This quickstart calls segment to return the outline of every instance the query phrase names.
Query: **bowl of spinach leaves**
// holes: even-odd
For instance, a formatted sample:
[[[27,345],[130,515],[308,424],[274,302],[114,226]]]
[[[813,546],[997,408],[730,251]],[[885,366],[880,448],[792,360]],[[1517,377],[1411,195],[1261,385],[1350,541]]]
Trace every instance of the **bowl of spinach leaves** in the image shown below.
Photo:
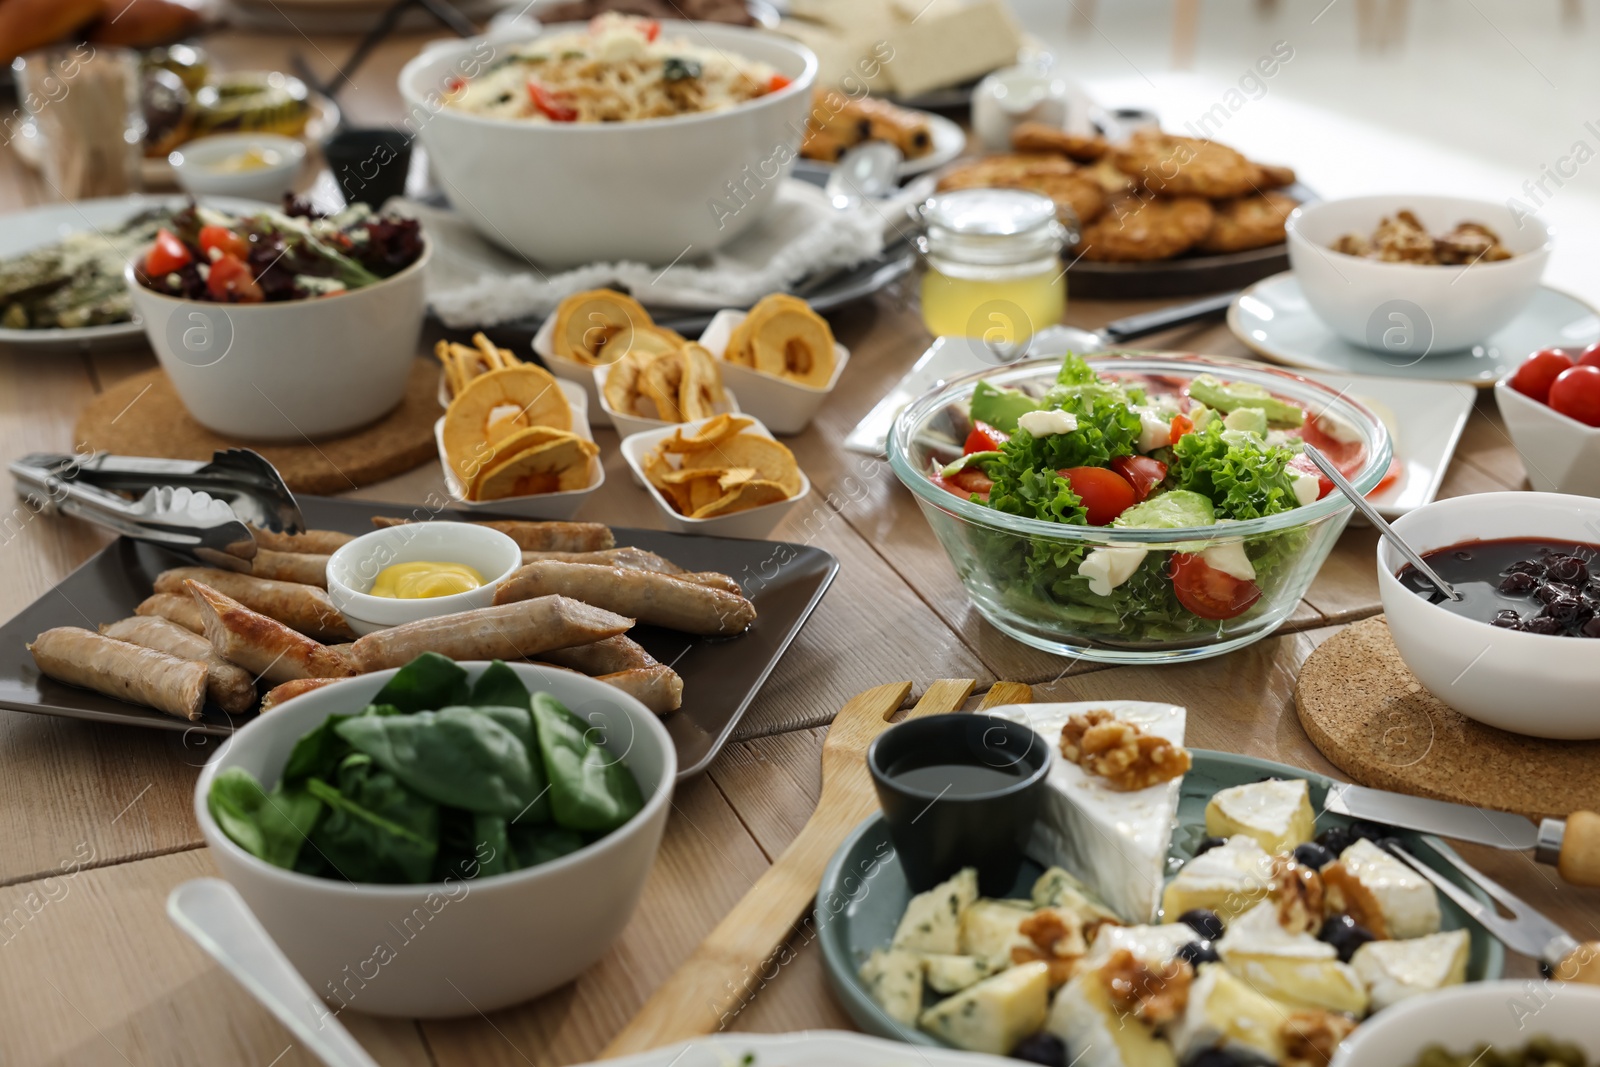
[[[529,664],[459,663],[429,652],[402,668],[360,676],[298,697],[237,731],[208,764],[197,782],[194,811],[217,864],[297,968],[334,1009],[426,1018],[477,1013],[524,1001],[570,980],[600,958],[626,924],[638,900],[661,839],[677,769],[674,746],[656,716],[635,699],[583,675]]]

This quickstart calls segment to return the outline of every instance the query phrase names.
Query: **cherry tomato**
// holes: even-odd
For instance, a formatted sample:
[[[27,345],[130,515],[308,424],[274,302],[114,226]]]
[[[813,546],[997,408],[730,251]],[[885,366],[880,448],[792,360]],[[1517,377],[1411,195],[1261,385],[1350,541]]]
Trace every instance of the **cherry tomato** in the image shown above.
[[[154,242],[145,259],[145,271],[149,275],[158,277],[174,271],[191,262],[193,258],[187,247],[178,237],[165,228],[160,228],[157,233]]]
[[[554,122],[575,122],[579,114],[576,109],[563,101],[557,95],[535,81],[529,81],[528,88],[530,99],[536,108]]]
[[[1548,403],[1551,386],[1559,375],[1573,365],[1571,357],[1561,349],[1546,349],[1535,353],[1526,360],[1513,375],[1510,382],[1512,388],[1542,403]]]
[[[769,93],[777,92],[791,84],[791,79],[779,74],[773,74],[769,81],[767,89]]]
[[[248,240],[223,225],[208,225],[201,228],[198,239],[201,250],[209,257],[213,249],[217,249],[224,253],[232,255],[242,260],[248,260],[249,247]]]
[[[652,43],[656,41],[659,36],[661,31],[661,27],[658,21],[652,19],[648,19],[643,22],[642,27],[647,41]]]
[[[982,421],[976,422],[973,429],[966,438],[963,448],[964,454],[986,451],[997,451],[1009,439],[1009,435]]]
[[[1577,361],[1577,365],[1600,366],[1600,342],[1596,342],[1585,349]]]
[[[1549,405],[1555,411],[1592,427],[1600,427],[1600,366],[1580,365],[1565,370],[1555,379],[1549,390]]]
[[[1155,487],[1161,484],[1166,476],[1168,469],[1167,465],[1146,456],[1133,455],[1124,457],[1118,457],[1110,461],[1110,468],[1132,484],[1137,501],[1143,501]]]
[[[1074,493],[1080,498],[1087,512],[1087,520],[1090,525],[1105,526],[1134,504],[1136,495],[1134,488],[1123,476],[1109,469],[1094,467],[1075,467],[1059,470],[1060,474],[1068,480]]]
[[[254,279],[249,268],[244,261],[230,254],[224,254],[211,264],[207,280],[207,290],[218,301],[248,303],[262,302],[264,297],[263,291]]]
[[[1174,416],[1171,422],[1171,443],[1175,444],[1178,439],[1194,430],[1194,423],[1185,415],[1179,414]]]
[[[1170,572],[1177,598],[1186,609],[1199,617],[1212,620],[1222,620],[1234,618],[1250,608],[1262,596],[1259,587],[1253,582],[1240,580],[1207,564],[1200,555],[1174,553],[1171,558]]]
[[[1319,481],[1319,500],[1328,495],[1334,488],[1333,482],[1324,474],[1320,470],[1311,459],[1303,454],[1298,454],[1289,462],[1289,467],[1317,477]]]

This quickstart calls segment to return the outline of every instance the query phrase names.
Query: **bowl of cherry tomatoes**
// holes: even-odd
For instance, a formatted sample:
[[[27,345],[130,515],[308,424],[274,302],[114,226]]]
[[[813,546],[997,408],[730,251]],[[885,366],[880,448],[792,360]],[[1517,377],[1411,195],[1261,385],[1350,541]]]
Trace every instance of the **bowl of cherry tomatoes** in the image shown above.
[[[1496,401],[1510,435],[1524,464],[1530,484],[1539,491],[1600,497],[1600,341],[1583,350],[1546,349],[1533,353],[1522,365],[1495,385]]]

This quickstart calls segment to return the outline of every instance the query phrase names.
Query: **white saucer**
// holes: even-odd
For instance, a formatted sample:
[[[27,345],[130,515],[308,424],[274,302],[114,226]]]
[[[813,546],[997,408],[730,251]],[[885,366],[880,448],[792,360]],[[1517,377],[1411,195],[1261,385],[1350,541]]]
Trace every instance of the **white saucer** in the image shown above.
[[[1228,311],[1227,325],[1241,342],[1266,359],[1300,368],[1338,373],[1465,383],[1485,389],[1515,368],[1531,353],[1544,347],[1583,347],[1600,338],[1600,313],[1577,298],[1545,286],[1539,289],[1525,311],[1486,342],[1469,350],[1447,353],[1431,353],[1419,359],[1410,355],[1386,354],[1355,346],[1335,335],[1311,309],[1291,271],[1265,279],[1242,291]]]

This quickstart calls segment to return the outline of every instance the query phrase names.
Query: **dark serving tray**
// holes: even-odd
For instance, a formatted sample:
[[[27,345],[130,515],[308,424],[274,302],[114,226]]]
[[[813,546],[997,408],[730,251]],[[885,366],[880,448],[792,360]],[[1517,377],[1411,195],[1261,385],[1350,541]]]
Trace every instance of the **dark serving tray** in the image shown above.
[[[691,570],[718,570],[738,579],[757,609],[757,620],[745,633],[733,638],[697,637],[651,627],[639,627],[629,633],[657,659],[674,667],[684,680],[684,706],[662,720],[677,747],[681,778],[700,773],[709,765],[835,577],[839,564],[831,554],[811,546],[613,527],[617,543],[651,550]],[[133,614],[134,607],[152,592],[153,579],[162,569],[190,563],[150,545],[120,537],[0,628],[0,708],[133,726],[225,736],[251,717],[233,719],[209,705],[201,721],[190,722],[42,677],[25,645],[43,631],[58,626],[98,627]],[[373,515],[407,516],[416,511],[412,506],[306,496],[298,497],[308,527],[369,533]],[[474,512],[472,519],[508,517]]]

